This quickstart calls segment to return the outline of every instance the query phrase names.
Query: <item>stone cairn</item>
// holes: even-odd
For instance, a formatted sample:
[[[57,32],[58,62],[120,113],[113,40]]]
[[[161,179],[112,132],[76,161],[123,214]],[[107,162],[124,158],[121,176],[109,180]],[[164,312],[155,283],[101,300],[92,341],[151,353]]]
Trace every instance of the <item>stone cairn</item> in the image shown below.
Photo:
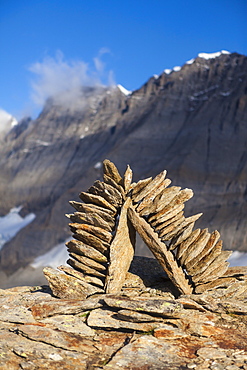
[[[103,161],[103,181],[96,180],[87,192],[81,192],[79,196],[83,203],[74,201],[69,202],[76,211],[72,214],[67,215],[71,222],[69,226],[73,234],[74,239],[66,243],[70,257],[67,262],[69,266],[60,266],[57,270],[45,268],[44,273],[54,294],[59,297],[62,283],[69,298],[72,285],[81,297],[87,297],[97,293],[118,294],[121,290],[134,255],[135,243],[135,233],[137,232],[149,248],[172,282],[181,294],[201,293],[213,288],[226,287],[230,278],[231,282],[247,272],[238,267],[229,267],[227,260],[232,252],[222,250],[222,242],[220,238],[220,233],[216,230],[211,233],[206,229],[194,229],[195,222],[203,213],[187,217],[183,216],[185,204],[193,195],[193,190],[176,186],[170,186],[171,180],[166,177],[166,170],[162,172],[154,178],[149,177],[136,183],[132,183],[132,169],[128,166],[122,178],[114,164],[108,160]]]

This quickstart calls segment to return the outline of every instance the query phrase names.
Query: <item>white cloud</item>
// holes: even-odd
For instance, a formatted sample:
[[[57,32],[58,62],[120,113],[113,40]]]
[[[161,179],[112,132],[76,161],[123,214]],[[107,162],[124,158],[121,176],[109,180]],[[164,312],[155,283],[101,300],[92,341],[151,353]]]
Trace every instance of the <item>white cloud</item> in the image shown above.
[[[14,117],[4,110],[0,108],[0,133],[7,133],[13,126],[17,124],[17,120]]]
[[[72,61],[65,60],[63,53],[60,51],[57,52],[55,57],[46,56],[42,62],[37,62],[31,65],[29,69],[35,76],[32,80],[32,90],[31,97],[34,103],[40,106],[43,106],[47,98],[51,97],[58,103],[71,108],[83,108],[83,92],[82,87],[97,87],[105,85],[101,82],[107,80],[107,84],[112,83],[112,71],[106,71],[105,66],[101,58],[105,54],[110,52],[110,50],[106,48],[101,48],[97,57],[93,58],[94,68],[91,68],[88,63],[80,60]]]
[[[106,54],[110,54],[111,56],[111,52],[109,48],[104,47],[100,49],[98,53],[98,56],[94,58],[93,59],[96,71],[100,74],[98,75],[103,75],[105,70],[105,64],[102,60],[102,56]]]

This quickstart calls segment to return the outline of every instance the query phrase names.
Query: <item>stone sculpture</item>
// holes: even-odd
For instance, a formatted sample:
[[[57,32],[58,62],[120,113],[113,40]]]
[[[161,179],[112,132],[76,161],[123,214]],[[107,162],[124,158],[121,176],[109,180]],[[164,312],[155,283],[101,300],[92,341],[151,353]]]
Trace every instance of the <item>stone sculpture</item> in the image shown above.
[[[104,293],[115,294],[120,292],[134,255],[135,243],[135,230],[139,234],[156,258],[178,291],[183,294],[201,293],[209,289],[220,287],[224,287],[229,278],[234,279],[246,273],[245,269],[229,267],[227,260],[232,252],[222,250],[222,243],[219,232],[216,230],[211,233],[206,229],[194,229],[195,222],[203,213],[187,217],[183,216],[185,204],[193,195],[193,191],[189,189],[182,189],[177,186],[171,186],[171,180],[166,177],[166,171],[163,171],[153,179],[148,178],[132,184],[132,171],[128,165],[123,178],[114,164],[107,159],[103,163],[104,176],[102,181],[97,180],[86,192],[80,192],[80,198],[84,203],[73,201],[69,202],[75,208],[75,213],[67,215],[70,220],[69,226],[73,234],[74,239],[68,242],[67,246],[70,257],[67,262],[69,266],[59,266],[59,271],[48,268],[44,269],[44,273],[48,280],[54,295],[59,297],[61,293],[61,283],[70,298],[79,294],[84,298],[96,293]],[[67,296],[63,291],[62,296]]]

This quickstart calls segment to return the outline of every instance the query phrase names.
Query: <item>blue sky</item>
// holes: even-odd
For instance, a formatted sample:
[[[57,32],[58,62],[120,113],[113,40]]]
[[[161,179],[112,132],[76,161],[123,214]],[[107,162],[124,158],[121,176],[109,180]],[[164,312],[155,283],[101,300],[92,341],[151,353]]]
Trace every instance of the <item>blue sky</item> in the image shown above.
[[[0,0],[0,107],[18,117],[29,114],[35,115],[40,110],[45,99],[49,93],[56,93],[58,89],[66,88],[69,81],[85,84],[102,83],[106,84],[117,83],[130,90],[137,89],[154,74],[159,74],[166,68],[172,68],[177,65],[181,65],[201,52],[215,52],[223,49],[247,55],[247,0],[151,0],[113,0]]]

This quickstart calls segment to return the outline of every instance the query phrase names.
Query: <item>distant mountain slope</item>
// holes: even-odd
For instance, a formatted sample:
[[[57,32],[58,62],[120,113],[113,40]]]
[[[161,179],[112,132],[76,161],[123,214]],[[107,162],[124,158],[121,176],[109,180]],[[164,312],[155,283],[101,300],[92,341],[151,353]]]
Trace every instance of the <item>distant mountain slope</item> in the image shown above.
[[[64,214],[71,211],[68,201],[73,199],[78,200],[78,193],[88,188],[96,178],[101,176],[100,162],[106,158],[114,161],[123,172],[128,162],[133,169],[136,179],[155,175],[165,168],[174,184],[192,188],[195,193],[194,198],[187,205],[188,212],[205,212],[200,225],[220,231],[226,249],[247,250],[247,57],[239,54],[220,53],[216,55],[200,55],[183,66],[151,78],[142,87],[131,94],[118,87],[85,90],[83,105],[83,111],[73,111],[55,105],[53,100],[49,100],[40,116],[34,121],[24,121],[13,129],[1,142],[0,153],[0,208],[1,216],[7,214],[11,208],[22,205],[21,215],[35,214],[35,219],[4,246],[0,252],[0,269],[10,275],[19,268],[27,265],[35,259],[66,239],[70,235]]]

